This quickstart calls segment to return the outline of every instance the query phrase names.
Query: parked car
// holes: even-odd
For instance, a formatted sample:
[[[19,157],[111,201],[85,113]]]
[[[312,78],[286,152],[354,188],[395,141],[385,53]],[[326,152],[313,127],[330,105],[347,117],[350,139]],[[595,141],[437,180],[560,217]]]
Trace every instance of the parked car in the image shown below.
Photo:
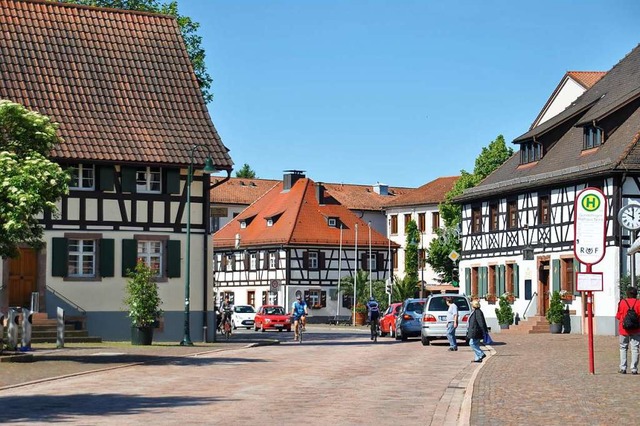
[[[396,330],[395,339],[406,341],[408,337],[418,337],[421,335],[422,323],[422,316],[425,304],[427,299],[421,299],[411,298],[404,301],[396,320]]]
[[[396,318],[402,306],[402,303],[392,303],[387,309],[384,313],[380,319],[379,323],[380,335],[385,337],[388,333],[393,337],[395,336],[396,324]]]
[[[244,327],[250,329],[254,324],[254,319],[256,312],[252,305],[235,305],[234,310],[232,314],[232,325],[235,330],[239,327]]]
[[[263,305],[258,311],[255,316],[254,329],[255,331],[260,330],[263,332],[269,329],[272,329],[280,331],[285,330],[291,332],[291,318],[283,307],[278,305]]]
[[[434,294],[427,298],[426,308],[423,314],[421,337],[422,345],[429,345],[431,340],[446,338],[447,334],[447,316],[448,306],[445,300],[446,297],[451,297],[458,308],[458,326],[456,329],[456,339],[466,339],[466,335],[468,327],[468,319],[471,313],[471,309],[469,300],[466,296],[451,294]]]

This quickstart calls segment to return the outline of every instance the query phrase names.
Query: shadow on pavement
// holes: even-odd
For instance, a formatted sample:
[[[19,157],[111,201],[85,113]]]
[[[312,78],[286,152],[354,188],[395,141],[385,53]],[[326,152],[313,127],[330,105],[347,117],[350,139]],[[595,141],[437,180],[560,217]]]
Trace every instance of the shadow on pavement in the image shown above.
[[[150,355],[120,354],[96,354],[92,355],[40,355],[34,361],[38,363],[49,362],[71,362],[87,364],[115,364],[146,363],[158,365],[187,365],[192,366],[205,365],[209,365],[232,362],[237,363],[249,363],[264,362],[266,361],[254,359],[235,357],[221,357],[209,358],[189,356],[172,356]]]
[[[88,424],[92,421],[84,416],[114,416],[135,414],[150,410],[156,410],[168,407],[200,405],[218,401],[214,398],[182,397],[171,396],[167,397],[152,397],[118,394],[79,394],[77,395],[63,395],[59,396],[47,395],[13,396],[3,397],[3,408],[0,414],[0,422],[5,423],[48,422],[60,422],[73,421],[74,416],[82,416]]]

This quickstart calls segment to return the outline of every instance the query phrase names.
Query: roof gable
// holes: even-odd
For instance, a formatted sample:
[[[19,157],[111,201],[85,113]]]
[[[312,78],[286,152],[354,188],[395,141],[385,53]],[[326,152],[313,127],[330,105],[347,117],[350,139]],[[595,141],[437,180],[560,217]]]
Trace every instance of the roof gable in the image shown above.
[[[190,148],[197,144],[203,147],[193,152],[194,163],[203,164],[206,156],[210,154],[217,168],[230,170],[233,164],[209,116],[177,24],[173,17],[157,14],[90,7],[46,1],[32,1],[0,0],[0,53],[0,96],[47,115],[60,124],[59,133],[64,141],[52,150],[52,157],[59,160],[83,160],[187,165],[190,161]]]
[[[439,204],[445,200],[445,196],[453,187],[459,176],[451,176],[449,177],[440,177],[396,198],[386,203],[386,207],[392,207],[409,206],[433,204]]]

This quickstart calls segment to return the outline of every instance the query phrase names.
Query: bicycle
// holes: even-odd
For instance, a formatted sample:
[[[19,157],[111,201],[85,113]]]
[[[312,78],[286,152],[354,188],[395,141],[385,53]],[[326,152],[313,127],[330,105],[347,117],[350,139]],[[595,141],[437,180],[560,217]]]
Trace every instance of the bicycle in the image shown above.
[[[298,343],[302,343],[304,328],[302,322],[302,318],[300,318],[297,322],[296,329],[295,327],[294,332],[297,337],[297,339]],[[292,316],[292,321],[296,321],[295,320]]]
[[[371,329],[371,340],[375,343],[377,343],[377,339],[379,331],[379,318],[374,319],[376,320],[372,320],[370,325]]]
[[[225,336],[226,340],[229,340],[232,333],[232,328],[230,320],[225,316],[223,320],[223,323],[222,327],[223,333]]]

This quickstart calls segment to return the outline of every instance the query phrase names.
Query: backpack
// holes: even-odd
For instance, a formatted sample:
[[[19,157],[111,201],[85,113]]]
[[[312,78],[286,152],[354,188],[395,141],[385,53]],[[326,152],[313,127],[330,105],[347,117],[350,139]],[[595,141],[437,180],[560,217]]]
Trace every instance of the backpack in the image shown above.
[[[622,325],[623,328],[628,331],[634,330],[640,328],[640,321],[637,313],[635,310],[635,305],[637,302],[637,300],[634,304],[632,309],[628,302],[625,298],[625,302],[628,306],[628,310],[623,320]]]

